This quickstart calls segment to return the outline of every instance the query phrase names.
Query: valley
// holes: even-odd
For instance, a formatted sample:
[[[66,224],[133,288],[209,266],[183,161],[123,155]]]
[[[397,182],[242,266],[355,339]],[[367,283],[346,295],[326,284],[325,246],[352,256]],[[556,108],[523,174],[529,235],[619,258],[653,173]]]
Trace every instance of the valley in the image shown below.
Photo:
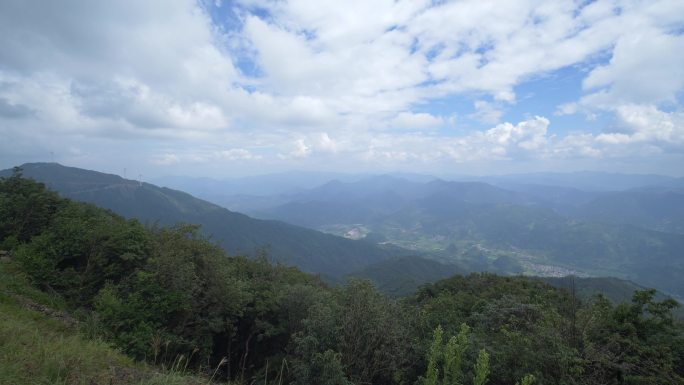
[[[665,183],[665,179],[653,177],[637,177],[630,183],[624,175],[614,176],[616,185],[630,188],[623,191],[596,190],[586,191],[568,185],[556,186],[515,184],[515,190],[480,182],[433,180],[419,182],[386,175],[359,179],[352,182],[332,181],[315,188],[294,193],[255,197],[261,204],[246,212],[256,217],[281,220],[343,237],[362,240],[378,245],[393,245],[443,263],[459,265],[469,271],[494,271],[505,274],[521,274],[547,276],[611,276],[637,281],[681,297],[684,291],[675,275],[666,273],[683,269],[684,237],[671,226],[668,232],[652,223],[674,223],[670,218],[684,218],[675,210],[653,211],[650,206],[662,202],[660,194],[677,197],[683,192],[668,186],[653,185],[641,186],[637,183]],[[649,212],[650,222],[635,209],[631,222],[604,214],[596,207],[604,207],[615,212],[625,212],[636,205],[625,205],[623,210],[612,208],[621,206],[615,196],[640,195],[641,212]],[[582,174],[583,178],[597,182],[601,177]],[[667,207],[681,207],[673,202],[661,203]],[[580,180],[577,186],[587,186],[587,182]],[[266,201],[279,202],[271,206],[265,205]],[[567,203],[559,208],[558,200]]]
[[[318,1],[314,0],[166,0],[74,1],[0,0],[0,385],[684,385],[684,0],[531,1],[453,0]]]
[[[632,194],[632,189],[618,192],[580,190],[574,187],[529,185],[512,190],[479,181],[449,181],[428,177],[408,179],[396,176],[345,176],[346,182],[334,180],[309,189],[300,187],[271,195],[250,196],[240,195],[240,201],[258,202],[258,206],[246,211],[251,217],[225,209],[182,192],[101,173],[47,164],[24,165],[26,175],[41,181],[68,197],[97,204],[127,217],[133,217],[149,223],[169,224],[184,222],[202,225],[202,231],[232,253],[251,255],[265,254],[276,261],[316,273],[334,281],[379,262],[401,257],[424,258],[468,272],[490,271],[506,275],[602,277],[607,276],[630,280],[659,289],[676,297],[684,296],[684,287],[677,277],[684,269],[684,236],[675,232],[654,231],[647,221],[642,228],[617,220],[580,219],[609,196]],[[276,191],[281,177],[264,177],[257,185],[267,190]],[[554,202],[560,188],[566,202],[576,202],[574,211],[558,208]],[[651,217],[678,216],[676,211],[658,212],[651,210]],[[674,188],[647,185],[648,191],[670,191]],[[643,205],[658,202],[656,193],[652,199],[640,199]]]
[[[433,357],[416,347],[442,343],[443,326],[467,350],[466,335],[473,324],[473,337],[490,345],[463,359],[500,385],[517,378],[562,378],[601,381],[612,376],[584,370],[594,359],[613,363],[614,348],[598,358],[591,348],[575,349],[577,341],[609,347],[602,338],[621,335],[621,330],[636,325],[644,331],[618,340],[637,348],[629,357],[643,357],[643,348],[673,349],[680,344],[663,336],[683,336],[679,320],[684,315],[674,298],[681,292],[681,235],[622,225],[577,221],[541,204],[533,197],[481,183],[413,182],[380,176],[380,187],[361,179],[351,192],[347,184],[324,185],[323,201],[311,201],[313,193],[275,212],[296,213],[294,222],[314,224],[340,236],[271,219],[254,219],[175,190],[92,171],[39,162],[0,172],[0,235],[3,252],[0,269],[6,289],[0,295],[0,305],[10,314],[0,319],[23,338],[31,338],[18,324],[20,317],[36,317],[35,309],[70,320],[70,327],[54,328],[46,317],[36,325],[44,336],[68,336],[69,340],[45,365],[32,366],[26,374],[12,366],[12,360],[0,353],[0,380],[8,376],[24,384],[33,376],[50,381],[66,377],[92,382],[101,377],[114,384],[126,372],[139,381],[212,382],[217,373],[229,384],[243,384],[245,374],[253,379],[283,378],[318,383],[324,378],[354,378],[357,383],[396,383],[397,371],[414,380]],[[649,355],[658,367],[629,369],[653,378],[679,378],[672,358]],[[20,349],[23,361],[49,348],[43,341],[31,340]],[[87,366],[70,366],[55,374],[50,367],[72,356]],[[377,357],[379,350],[366,344],[370,339],[392,351],[391,356],[358,359],[359,351],[366,357]],[[575,369],[557,369],[557,359],[549,356],[561,351]],[[23,292],[44,303],[24,309]],[[489,350],[494,357],[492,373],[481,365]],[[127,356],[120,356],[107,345],[93,344],[91,338],[106,340]],[[521,359],[535,365],[521,373],[514,364]],[[351,224],[322,224],[328,215]],[[339,355],[328,354],[318,340],[334,346]],[[512,324],[524,341],[510,340]],[[108,371],[100,357],[118,361]],[[319,375],[320,367],[334,366],[334,373]],[[78,347],[95,351],[93,357],[84,357]],[[133,370],[130,357],[147,365]],[[254,251],[226,253],[248,245]],[[271,361],[281,362],[281,369],[268,368]],[[77,337],[76,324],[89,338]],[[69,310],[74,316],[55,310],[51,306]],[[274,242],[266,249],[257,247],[264,242]],[[286,361],[294,368],[283,372]],[[651,341],[638,335],[656,335]],[[163,339],[165,353],[158,357]],[[166,357],[169,347],[176,357]],[[325,208],[323,215],[312,208]]]

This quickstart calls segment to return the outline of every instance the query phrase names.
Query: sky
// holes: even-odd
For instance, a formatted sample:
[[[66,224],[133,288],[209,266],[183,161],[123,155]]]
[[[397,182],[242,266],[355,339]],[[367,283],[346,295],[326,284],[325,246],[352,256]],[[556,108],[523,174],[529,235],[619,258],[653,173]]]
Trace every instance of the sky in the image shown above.
[[[0,2],[0,167],[4,168],[27,162],[48,161],[120,174],[164,175],[239,176],[293,170],[357,172],[419,172],[440,175],[592,170],[684,176],[684,0],[619,1],[521,0],[514,1],[292,0],[174,0],[70,1],[4,0]]]

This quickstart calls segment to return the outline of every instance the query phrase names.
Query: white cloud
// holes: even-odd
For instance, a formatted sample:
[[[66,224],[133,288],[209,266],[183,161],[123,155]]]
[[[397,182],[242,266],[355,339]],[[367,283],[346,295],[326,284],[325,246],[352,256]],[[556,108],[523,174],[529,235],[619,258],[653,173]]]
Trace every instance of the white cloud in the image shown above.
[[[236,148],[234,149],[224,150],[219,152],[219,158],[225,160],[256,160],[261,159],[261,156],[253,154],[248,150],[240,148]]]
[[[557,113],[563,115],[582,113],[592,120],[604,114],[614,115],[616,123],[603,129],[595,138],[597,144],[603,146],[602,155],[639,156],[648,156],[665,152],[682,152],[683,124],[681,109],[678,99],[684,87],[684,36],[679,32],[684,24],[684,2],[666,1],[621,4],[624,15],[620,18],[621,32],[617,37],[608,62],[593,68],[583,80],[582,87],[587,93],[577,100],[558,107]]]
[[[415,113],[405,111],[398,114],[390,123],[390,128],[421,130],[427,130],[437,128],[444,125],[446,121],[441,117],[435,116],[425,112]]]
[[[535,150],[541,148],[546,142],[546,136],[549,120],[543,117],[537,116],[529,120],[521,122],[516,125],[507,122],[500,124],[484,133],[484,137],[490,141],[505,148],[516,147],[526,150]]]
[[[603,155],[602,151],[598,149],[595,136],[587,133],[577,133],[568,135],[563,138],[555,145],[551,151],[555,157],[574,159],[572,158],[584,157],[597,158]]]
[[[197,130],[225,126],[227,121],[222,110],[226,91],[241,79],[231,60],[217,46],[211,22],[192,0],[177,0],[173,3],[149,1],[93,2],[68,2],[38,4],[28,1],[6,1],[0,7],[0,82],[7,84],[4,93],[13,95],[18,103],[27,102],[36,109],[38,117],[56,124],[67,110],[74,115],[62,123],[74,129],[83,129],[91,123],[105,127],[115,123],[142,132],[150,128]],[[59,108],[51,108],[50,99],[59,101]],[[40,89],[37,96],[34,89]]]
[[[322,133],[318,135],[317,148],[320,151],[332,153],[336,153],[338,150],[338,144],[333,140],[329,137],[328,133]]]
[[[3,152],[14,155],[23,152],[43,153],[49,148],[104,146],[81,152],[78,159],[91,159],[107,145],[139,151],[133,157],[157,164],[252,162],[262,164],[290,165],[381,161],[397,165],[475,160],[639,156],[645,154],[682,152],[682,113],[679,99],[684,88],[684,36],[679,32],[684,24],[684,3],[678,0],[573,2],[530,0],[511,2],[469,0],[446,2],[393,0],[338,2],[248,0],[230,3],[200,4],[194,0],[91,2],[64,1],[59,3],[11,0],[0,2],[0,132],[17,146],[2,145]],[[591,117],[609,114],[616,124],[599,131],[577,127],[573,133],[549,134],[550,121],[538,111],[517,111],[511,116],[536,116],[517,122],[505,114],[521,103],[516,92],[522,83],[570,66],[586,73],[580,96],[558,107],[558,114],[584,113]],[[235,26],[215,25],[224,16],[207,13],[215,6],[238,14]],[[476,121],[491,128],[480,130],[468,125]],[[472,119],[453,120],[455,112]]]
[[[684,113],[659,111],[654,105],[625,105],[617,108],[617,116],[626,132],[620,132],[604,133],[597,136],[596,140],[601,143],[616,145],[620,144],[643,143],[660,144],[663,148],[674,147],[680,151],[684,149]]]
[[[163,166],[173,165],[179,163],[180,161],[179,157],[175,154],[171,153],[167,153],[160,156],[158,156],[153,159],[153,163]]]
[[[583,88],[590,90],[601,89],[605,92],[596,92],[584,97],[585,104],[598,102],[603,106],[611,106],[621,103],[646,103],[671,102],[675,100],[677,94],[684,86],[684,35],[668,35],[665,31],[653,30],[639,30],[621,37],[614,48],[612,58],[608,64],[594,68],[583,81]]]
[[[364,159],[368,161],[393,161],[406,163],[417,161],[425,163],[451,161],[463,162],[498,159],[508,159],[534,157],[544,157],[549,148],[554,145],[553,138],[546,134],[550,121],[543,117],[534,117],[527,120],[514,124],[506,122],[484,131],[479,131],[468,135],[447,137],[416,132],[402,135],[392,135],[388,134],[374,135],[368,140],[369,146],[360,151]]]
[[[305,143],[304,139],[299,139],[294,142],[294,148],[289,154],[290,157],[298,158],[302,158],[307,157],[311,154],[311,147]]]
[[[475,112],[468,117],[483,123],[490,124],[494,124],[500,121],[500,120],[504,112],[499,107],[492,103],[487,102],[482,100],[477,100],[474,102]]]
[[[292,142],[284,141],[284,145],[281,145],[281,150],[278,156],[281,159],[300,159],[307,158],[313,155],[324,156],[328,156],[336,154],[341,151],[348,151],[344,143],[334,139],[326,132],[320,132],[316,133],[312,133],[305,137],[298,138]]]
[[[585,9],[577,9],[573,2],[503,2],[463,1],[445,3],[438,7],[431,8],[419,16],[411,27],[419,35],[422,52],[439,51],[429,68],[432,77],[443,81],[441,87],[445,93],[471,90],[488,92],[498,100],[511,102],[515,100],[513,88],[519,81],[529,76],[563,67],[583,60],[592,54],[609,47],[616,35],[613,14],[596,14],[593,24],[587,25],[585,21]]]

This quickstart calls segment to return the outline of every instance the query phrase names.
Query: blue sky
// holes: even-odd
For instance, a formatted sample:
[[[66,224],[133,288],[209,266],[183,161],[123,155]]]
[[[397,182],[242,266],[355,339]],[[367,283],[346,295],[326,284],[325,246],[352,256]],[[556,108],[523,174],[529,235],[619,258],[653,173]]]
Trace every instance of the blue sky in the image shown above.
[[[540,1],[410,1],[196,0],[91,2],[48,2],[9,0],[0,3],[0,150],[0,166],[48,160],[122,174],[123,167],[145,175],[187,174],[223,177],[300,169],[354,172],[410,171],[436,174],[595,170],[683,175],[684,153],[684,2],[677,0]]]

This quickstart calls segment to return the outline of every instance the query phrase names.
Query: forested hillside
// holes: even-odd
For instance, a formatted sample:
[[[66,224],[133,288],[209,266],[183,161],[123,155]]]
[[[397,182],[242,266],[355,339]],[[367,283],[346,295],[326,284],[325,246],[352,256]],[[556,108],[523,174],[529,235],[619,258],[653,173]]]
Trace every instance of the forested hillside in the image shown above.
[[[115,175],[47,163],[35,163],[22,166],[24,175],[44,183],[62,195],[78,201],[87,202],[109,209],[127,218],[134,218],[149,224],[170,225],[181,222],[201,225],[203,234],[208,235],[228,252],[255,256],[264,250],[271,257],[285,264],[297,266],[306,271],[339,277],[374,262],[408,253],[397,247],[381,247],[365,242],[358,242],[277,221],[257,220],[196,198],[183,192],[123,178]],[[11,170],[0,171],[0,176],[11,176]]]
[[[134,359],[165,368],[182,366],[184,371],[205,375],[209,382],[287,384],[448,384],[454,383],[507,384],[684,384],[684,328],[670,313],[678,305],[672,299],[656,300],[651,290],[635,291],[631,303],[615,304],[599,296],[586,301],[537,280],[481,274],[453,277],[421,288],[416,295],[396,301],[381,294],[368,282],[356,281],[331,289],[312,276],[292,268],[228,254],[198,233],[196,226],[150,227],[91,205],[71,201],[18,174],[0,181],[0,248],[10,251],[3,259],[2,282],[24,275],[32,285],[56,299],[77,321],[84,338],[104,339]],[[0,351],[5,352],[19,336],[0,335]],[[8,373],[10,362],[0,358],[0,380]],[[63,376],[62,384],[80,383],[88,378]],[[16,288],[5,286],[3,296],[16,296]],[[80,370],[72,364],[64,372]],[[4,306],[13,314],[21,310]],[[39,366],[27,366],[29,374]]]

